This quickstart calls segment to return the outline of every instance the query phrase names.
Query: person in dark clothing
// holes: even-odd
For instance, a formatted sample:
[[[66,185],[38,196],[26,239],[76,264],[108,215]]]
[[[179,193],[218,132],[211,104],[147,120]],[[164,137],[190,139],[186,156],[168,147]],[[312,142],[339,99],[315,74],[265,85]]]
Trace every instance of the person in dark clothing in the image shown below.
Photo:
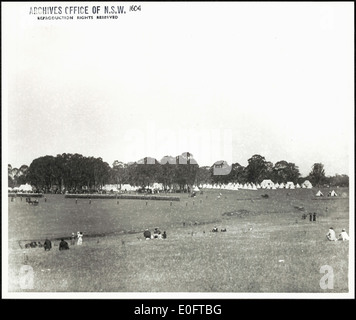
[[[63,239],[61,239],[61,241],[59,245],[59,249],[60,251],[64,250],[68,250],[69,248],[69,246],[67,242]]]
[[[316,221],[316,213],[314,211],[313,216],[313,221]]]
[[[312,213],[309,213],[309,220],[312,221]]]
[[[44,249],[45,251],[49,251],[52,247],[51,241],[48,239],[46,239],[44,243]]]
[[[167,235],[165,230],[162,235],[162,238],[165,239],[167,238]]]
[[[144,235],[145,239],[151,239],[151,233],[147,228],[144,232]]]

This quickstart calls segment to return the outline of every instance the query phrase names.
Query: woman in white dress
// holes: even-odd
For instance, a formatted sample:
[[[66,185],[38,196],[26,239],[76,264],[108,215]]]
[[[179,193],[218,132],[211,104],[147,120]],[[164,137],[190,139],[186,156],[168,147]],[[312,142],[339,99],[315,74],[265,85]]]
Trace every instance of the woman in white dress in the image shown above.
[[[83,233],[78,231],[77,234],[77,245],[82,245],[82,241]]]

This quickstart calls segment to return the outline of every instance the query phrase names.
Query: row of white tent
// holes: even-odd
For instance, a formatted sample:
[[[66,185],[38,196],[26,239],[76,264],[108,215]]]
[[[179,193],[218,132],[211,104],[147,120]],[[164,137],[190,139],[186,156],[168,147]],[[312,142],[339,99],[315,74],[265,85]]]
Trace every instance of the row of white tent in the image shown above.
[[[112,191],[114,192],[125,191],[136,191],[142,187],[134,186],[133,186],[129,184],[121,184],[121,187],[120,185],[112,184],[107,184],[102,187],[102,190],[104,190],[108,192]],[[159,183],[154,183],[153,185],[149,187],[150,189],[157,190],[163,190],[163,184]]]
[[[338,196],[337,193],[333,190],[329,192],[327,196],[332,197],[336,197]],[[319,197],[323,197],[325,195],[319,190],[316,194],[315,196]]]
[[[218,189],[235,190],[244,189],[248,190],[269,189],[273,189],[271,190],[280,189],[292,189],[305,188],[310,189],[313,187],[311,183],[307,180],[302,183],[300,186],[297,182],[297,184],[292,183],[294,182],[280,183],[274,183],[270,180],[263,180],[260,184],[248,183],[242,184],[238,183],[218,184],[204,184],[199,186],[200,188],[207,189]]]
[[[8,191],[11,192],[32,192],[33,190],[32,186],[26,183],[27,184],[23,184],[18,187],[12,187],[14,188],[8,187]]]
[[[297,182],[296,186],[293,182],[281,183],[274,183],[270,180],[262,180],[261,184],[247,183],[242,184],[238,183],[218,184],[201,184],[198,186],[193,186],[193,191],[197,192],[201,189],[218,189],[235,190],[244,189],[248,190],[269,189],[288,189],[305,188],[312,189],[312,184],[308,180],[304,181],[300,186]],[[102,189],[106,191],[112,191],[116,192],[123,191],[138,191],[139,187],[128,184],[122,184],[121,187],[115,184],[106,184]],[[31,185],[27,184],[23,184],[18,187],[10,188],[9,186],[8,191],[17,192],[32,192],[33,190]],[[160,183],[155,183],[152,185],[152,189],[163,190],[163,185]]]
[[[243,189],[247,190],[270,189],[285,189],[312,188],[311,182],[307,181],[301,185],[297,184],[295,186],[293,182],[282,183],[280,184],[276,183],[275,185],[271,180],[264,180],[261,184],[247,183],[242,184],[238,183],[218,184],[200,184],[199,186],[195,185],[193,186],[192,191],[198,192],[202,189],[236,190]],[[112,191],[116,192],[123,191],[138,191],[139,187],[128,184],[122,184],[121,188],[116,185],[105,185],[102,190],[108,191]],[[164,190],[162,183],[155,183],[149,188],[156,190]]]

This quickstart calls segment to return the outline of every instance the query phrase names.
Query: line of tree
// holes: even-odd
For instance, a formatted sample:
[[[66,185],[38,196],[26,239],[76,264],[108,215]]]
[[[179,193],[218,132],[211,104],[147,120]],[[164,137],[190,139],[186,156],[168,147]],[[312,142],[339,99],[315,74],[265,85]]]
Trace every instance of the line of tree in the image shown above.
[[[60,154],[55,157],[47,155],[33,160],[30,166],[23,165],[18,169],[8,165],[8,185],[12,187],[27,183],[44,192],[65,190],[70,192],[83,190],[94,191],[100,190],[106,184],[116,184],[119,188],[123,184],[128,184],[145,188],[156,182],[161,183],[165,189],[175,188],[181,190],[187,190],[193,185],[210,184],[245,183],[250,182],[259,183],[266,178],[278,183],[290,181],[300,183],[307,179],[315,186],[348,186],[349,180],[348,175],[336,175],[332,177],[326,177],[323,163],[315,163],[307,177],[301,177],[298,167],[293,163],[282,160],[273,164],[260,155],[254,155],[249,159],[246,168],[238,163],[228,164],[225,160],[217,161],[213,165],[200,167],[191,153],[186,152],[176,157],[166,156],[159,161],[153,158],[147,157],[135,162],[125,163],[116,160],[111,166],[101,158],[87,157],[80,154]]]

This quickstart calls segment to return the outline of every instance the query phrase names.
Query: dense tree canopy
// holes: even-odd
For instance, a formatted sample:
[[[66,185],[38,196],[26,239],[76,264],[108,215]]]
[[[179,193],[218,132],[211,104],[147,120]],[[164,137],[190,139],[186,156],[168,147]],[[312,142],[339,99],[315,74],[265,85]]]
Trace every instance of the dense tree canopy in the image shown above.
[[[189,151],[177,156],[164,156],[160,161],[150,157],[146,157],[135,162],[125,163],[115,160],[111,167],[102,158],[86,157],[80,154],[70,154],[66,153],[60,154],[55,157],[47,155],[33,160],[30,166],[24,165],[17,169],[8,164],[8,186],[13,187],[25,183],[29,183],[38,189],[45,192],[52,191],[87,191],[99,190],[106,184],[115,184],[120,188],[122,184],[129,184],[144,188],[151,186],[154,182],[162,183],[164,189],[175,189],[186,190],[194,185],[209,184],[245,183],[249,182],[260,183],[264,179],[269,179],[278,183],[291,181],[295,183],[300,182],[301,178],[298,167],[293,163],[281,160],[274,164],[266,160],[263,156],[256,154],[249,159],[246,168],[238,163],[229,164],[223,160],[217,161],[211,166],[200,167]],[[347,175],[337,175],[333,177],[325,177],[324,164],[315,162],[310,173],[307,177],[313,184],[319,186],[323,184],[344,186],[348,186],[349,180]]]
[[[283,182],[287,182],[290,181],[296,184],[300,175],[298,167],[293,163],[290,163],[284,160],[281,161],[279,161],[274,165],[273,169],[273,173],[272,180],[279,183]]]
[[[312,184],[315,185],[319,186],[325,182],[325,174],[324,165],[321,163],[315,163],[312,167],[312,169],[310,173],[309,174],[309,178]]]
[[[268,178],[267,171],[267,163],[264,156],[259,155],[254,155],[249,159],[248,160],[247,173],[247,177],[249,182],[258,183],[264,179]]]

